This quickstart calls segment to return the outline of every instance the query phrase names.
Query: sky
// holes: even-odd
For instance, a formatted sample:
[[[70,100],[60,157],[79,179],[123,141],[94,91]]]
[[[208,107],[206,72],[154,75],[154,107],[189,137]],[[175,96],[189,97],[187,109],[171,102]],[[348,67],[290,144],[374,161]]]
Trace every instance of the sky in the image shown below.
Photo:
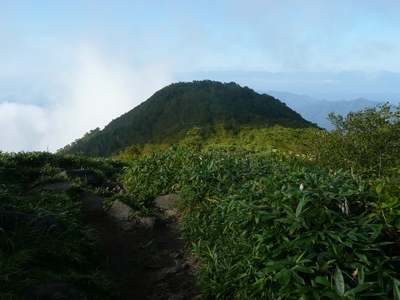
[[[326,97],[330,93],[342,97],[364,97],[385,92],[395,97],[400,94],[400,38],[400,1],[396,0],[279,0],[96,0],[0,0],[0,151],[7,152],[29,151],[47,151],[54,152],[81,137],[87,132],[98,127],[102,129],[111,121],[146,100],[158,90],[174,82],[207,79],[236,82],[259,91],[277,90]]]

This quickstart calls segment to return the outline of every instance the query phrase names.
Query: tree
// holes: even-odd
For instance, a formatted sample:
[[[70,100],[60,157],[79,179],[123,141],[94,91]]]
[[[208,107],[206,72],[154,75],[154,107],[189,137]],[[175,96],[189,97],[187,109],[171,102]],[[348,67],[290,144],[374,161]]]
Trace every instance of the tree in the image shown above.
[[[328,118],[335,127],[331,134],[325,134],[322,139],[324,145],[318,144],[319,149],[316,149],[317,156],[321,163],[325,164],[331,167],[350,169],[359,175],[378,177],[388,174],[393,168],[399,166],[400,156],[400,106],[395,107],[387,103],[385,103],[376,107],[348,113],[346,117],[331,113]]]

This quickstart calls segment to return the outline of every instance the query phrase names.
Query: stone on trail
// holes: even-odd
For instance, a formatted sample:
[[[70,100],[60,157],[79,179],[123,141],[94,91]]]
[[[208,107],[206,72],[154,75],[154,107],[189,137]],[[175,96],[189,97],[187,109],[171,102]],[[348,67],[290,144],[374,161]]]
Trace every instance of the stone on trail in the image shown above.
[[[167,223],[163,220],[159,218],[151,217],[141,217],[137,219],[140,226],[154,230],[158,230],[161,229],[166,226]]]
[[[40,184],[36,186],[29,191],[28,190],[27,195],[34,195],[34,194],[43,190],[48,190],[52,192],[57,194],[61,194],[65,190],[70,187],[76,184],[72,181],[62,181],[64,182],[50,183],[46,183]]]
[[[180,198],[179,195],[175,194],[167,194],[169,195],[160,196],[156,198],[153,202],[153,204],[156,208],[164,210],[169,210],[175,207]]]
[[[107,212],[107,214],[118,219],[127,219],[131,214],[135,213],[136,210],[128,204],[125,203],[117,199],[114,202],[110,209]]]
[[[84,178],[93,179],[96,177],[96,173],[93,170],[89,169],[84,169],[80,170],[66,170],[59,173],[59,176],[64,178],[67,179]]]
[[[102,184],[101,188],[107,190],[107,191],[111,191],[119,194],[123,194],[124,192],[124,188],[122,184],[118,182],[107,181]]]
[[[66,179],[74,180],[78,178],[84,179],[87,182],[91,185],[98,187],[99,187],[103,184],[105,177],[99,173],[97,173],[93,170],[89,169],[84,169],[82,170],[66,170],[58,174],[58,176],[63,178]]]
[[[128,220],[119,220],[117,224],[118,227],[123,231],[128,232],[134,229],[135,228],[135,224],[132,221]]]
[[[180,273],[190,268],[190,265],[187,263],[179,263],[174,266],[168,268],[164,268],[158,275],[154,280],[154,282],[159,282],[164,280],[168,278],[168,277],[175,276],[179,273]]]

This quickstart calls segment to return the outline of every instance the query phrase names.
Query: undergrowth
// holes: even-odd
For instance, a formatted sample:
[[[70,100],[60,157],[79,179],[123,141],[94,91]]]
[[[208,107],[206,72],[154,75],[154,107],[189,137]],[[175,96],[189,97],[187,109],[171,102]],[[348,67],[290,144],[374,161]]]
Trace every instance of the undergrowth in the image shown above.
[[[168,151],[157,152],[136,160],[132,167],[126,169],[124,177],[126,188],[145,204],[158,195],[174,192],[180,194],[181,201],[178,207],[185,216],[181,225],[182,236],[191,247],[198,260],[200,284],[204,298],[229,299],[400,299],[398,270],[400,266],[398,241],[390,233],[397,232],[394,221],[383,217],[382,212],[389,213],[390,209],[386,206],[378,207],[374,204],[390,196],[375,185],[378,181],[356,181],[350,172],[338,171],[326,171],[316,167],[294,164],[277,153],[256,152],[241,150],[228,151],[224,150],[203,152],[191,151],[181,148],[173,148]]]
[[[119,164],[109,160],[84,158],[80,156],[63,156],[56,154],[34,152],[30,153],[0,153],[0,212],[5,211],[9,212],[16,211],[53,220],[59,225],[60,229],[56,233],[38,225],[29,222],[11,229],[0,228],[0,299],[22,299],[30,287],[44,283],[56,281],[68,282],[90,293],[92,299],[110,299],[114,288],[112,283],[106,275],[99,271],[99,242],[93,230],[84,225],[81,204],[82,185],[73,185],[60,194],[56,194],[49,191],[43,190],[28,195],[24,192],[31,187],[40,183],[53,181],[54,176],[64,169],[79,169],[92,168],[99,172],[103,172],[117,176]]]
[[[114,179],[120,178],[128,194],[111,197],[108,206],[117,198],[134,206],[142,214],[152,214],[151,205],[155,197],[170,193],[178,193],[181,199],[178,208],[183,217],[180,229],[183,238],[196,256],[199,267],[198,275],[203,299],[400,299],[400,258],[399,254],[400,204],[399,173],[395,166],[378,177],[358,176],[350,170],[327,169],[316,160],[309,157],[299,158],[279,151],[271,152],[219,147],[203,151],[176,147],[147,155],[138,155],[128,164],[110,160],[85,158],[81,156],[63,156],[44,153],[0,154],[0,211],[19,211],[52,218],[58,222],[63,230],[57,237],[38,228],[30,232],[26,227],[10,232],[1,231],[0,243],[0,290],[3,296],[17,297],[26,286],[53,278],[75,283],[104,295],[111,291],[110,282],[96,269],[97,255],[97,241],[92,232],[81,223],[80,196],[83,187],[75,186],[58,195],[43,191],[28,198],[24,192],[34,184],[46,181],[68,165],[75,169],[91,168]],[[122,177],[117,175],[124,166]]]

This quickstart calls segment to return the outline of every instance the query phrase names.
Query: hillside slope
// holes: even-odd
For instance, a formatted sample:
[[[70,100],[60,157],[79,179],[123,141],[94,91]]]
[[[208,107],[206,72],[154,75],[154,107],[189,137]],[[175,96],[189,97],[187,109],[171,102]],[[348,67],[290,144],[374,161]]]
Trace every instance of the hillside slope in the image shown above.
[[[89,156],[108,156],[132,145],[143,145],[147,143],[155,143],[167,141],[171,143],[178,141],[185,136],[186,132],[195,126],[212,126],[223,122],[230,130],[245,125],[263,126],[277,124],[288,127],[309,127],[315,125],[304,119],[297,113],[278,100],[266,94],[261,95],[247,87],[242,87],[235,83],[223,83],[207,80],[187,83],[183,82],[172,84],[158,91],[146,101],[110,123],[102,130],[96,129],[87,134],[81,139],[76,141],[60,150],[63,153],[75,153],[80,152]]]

